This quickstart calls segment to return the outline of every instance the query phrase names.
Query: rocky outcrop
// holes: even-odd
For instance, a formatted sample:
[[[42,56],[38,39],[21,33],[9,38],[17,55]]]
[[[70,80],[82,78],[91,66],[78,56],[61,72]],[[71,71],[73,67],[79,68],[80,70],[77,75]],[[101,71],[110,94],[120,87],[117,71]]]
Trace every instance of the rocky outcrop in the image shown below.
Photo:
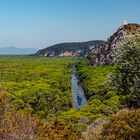
[[[126,37],[127,35],[138,34],[140,33],[140,25],[138,24],[126,24],[128,25],[124,25],[119,28],[107,41],[107,43],[103,46],[91,48],[93,49],[88,53],[87,58],[88,59],[90,64],[95,66],[104,65],[113,65],[115,62],[116,52],[117,48],[120,44]]]

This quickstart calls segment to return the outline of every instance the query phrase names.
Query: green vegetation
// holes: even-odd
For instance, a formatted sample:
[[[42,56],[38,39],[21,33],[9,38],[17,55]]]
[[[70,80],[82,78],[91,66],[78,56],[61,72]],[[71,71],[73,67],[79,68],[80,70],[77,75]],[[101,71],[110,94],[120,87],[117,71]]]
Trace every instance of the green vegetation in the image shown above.
[[[80,61],[79,64],[76,65],[80,81],[85,91],[85,93],[89,101],[88,105],[87,105],[83,107],[79,110],[75,110],[71,109],[70,111],[66,112],[63,113],[64,117],[67,121],[71,121],[70,120],[75,123],[78,123],[81,118],[87,118],[93,121],[98,118],[100,117],[104,117],[103,118],[117,112],[121,107],[121,105],[119,101],[119,96],[113,91],[108,87],[106,82],[107,80],[107,75],[115,70],[115,67],[111,66],[99,66],[101,67],[88,66],[87,62],[85,61]]]
[[[107,75],[115,70],[115,67],[111,66],[83,66],[86,65],[84,61],[84,64],[82,63],[78,65],[77,66],[78,73],[79,77],[79,79],[81,82],[85,91],[86,95],[89,100],[93,100],[91,99],[95,96],[102,95],[106,94],[109,90],[105,82],[106,82],[107,78]]]
[[[55,113],[59,113],[59,112],[68,110],[72,106],[71,87],[71,72],[70,68],[69,68],[74,61],[70,58],[64,59],[51,59],[27,57],[1,57],[0,60],[0,81],[2,85],[3,89],[3,91],[7,92],[12,95],[14,105],[18,107],[19,108],[24,108],[27,104],[31,106],[32,107],[34,111],[33,112],[43,117],[48,117]]]
[[[117,54],[118,56],[116,62],[117,60],[117,67],[115,72],[111,75],[110,76],[110,84],[117,93],[118,95],[122,96],[122,99],[125,105],[126,103],[129,108],[139,108],[140,106],[140,37],[139,35],[135,35],[127,38],[125,40],[121,45],[118,50]]]

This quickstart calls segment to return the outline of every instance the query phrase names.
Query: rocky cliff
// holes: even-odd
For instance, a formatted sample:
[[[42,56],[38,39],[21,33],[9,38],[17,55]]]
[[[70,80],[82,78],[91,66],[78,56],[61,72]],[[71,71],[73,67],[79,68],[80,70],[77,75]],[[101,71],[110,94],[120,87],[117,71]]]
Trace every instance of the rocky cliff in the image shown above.
[[[87,58],[88,59],[90,64],[95,66],[102,65],[113,65],[115,61],[116,51],[116,50],[119,45],[124,39],[127,35],[138,34],[140,33],[140,25],[138,24],[126,24],[128,25],[124,25],[119,28],[118,29],[107,41],[107,43],[103,46],[91,48],[93,49],[88,53]]]

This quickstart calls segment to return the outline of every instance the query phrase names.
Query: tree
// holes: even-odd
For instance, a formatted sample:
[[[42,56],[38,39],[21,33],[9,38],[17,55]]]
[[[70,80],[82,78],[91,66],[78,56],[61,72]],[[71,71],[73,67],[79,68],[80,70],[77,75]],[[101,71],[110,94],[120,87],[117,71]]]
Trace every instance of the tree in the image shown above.
[[[125,97],[125,101],[128,107],[133,107],[135,108],[140,107],[140,36],[138,35],[134,35],[126,38],[124,41],[120,46],[117,51],[116,64],[117,65],[116,70],[110,77],[111,78],[109,82],[113,88],[114,89],[121,95],[124,97]]]

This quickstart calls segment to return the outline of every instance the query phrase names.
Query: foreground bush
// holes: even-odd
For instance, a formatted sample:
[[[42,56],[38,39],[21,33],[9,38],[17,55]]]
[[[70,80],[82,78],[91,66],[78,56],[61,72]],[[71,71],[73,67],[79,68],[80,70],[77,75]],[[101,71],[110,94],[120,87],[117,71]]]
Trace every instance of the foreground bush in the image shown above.
[[[33,115],[32,110],[30,107],[26,107],[23,109],[18,109],[14,107],[9,96],[7,94],[1,93],[0,94],[0,136],[0,140],[83,140],[80,133],[76,130],[69,124],[62,122],[64,121],[59,120],[55,120],[50,123],[47,122],[47,120],[40,120],[37,116]]]
[[[131,110],[121,114],[115,116],[111,118],[109,123],[105,125],[102,133],[102,139],[105,140],[139,140],[140,138],[140,109],[136,110]]]
[[[95,121],[90,125],[87,127],[86,131],[83,132],[83,136],[85,139],[86,140],[139,140],[140,138],[140,109],[138,110],[125,110],[127,109],[119,111],[116,115],[114,115],[109,118],[100,118]]]

